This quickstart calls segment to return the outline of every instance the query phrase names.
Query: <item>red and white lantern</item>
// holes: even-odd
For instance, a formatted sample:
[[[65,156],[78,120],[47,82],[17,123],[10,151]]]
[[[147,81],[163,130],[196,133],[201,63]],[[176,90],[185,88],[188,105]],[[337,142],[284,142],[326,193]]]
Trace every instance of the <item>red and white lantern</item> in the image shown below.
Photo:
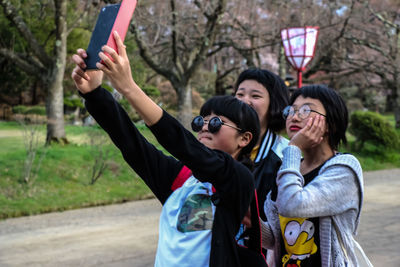
[[[294,69],[296,69],[298,73],[298,88],[302,87],[302,72],[310,62],[314,56],[318,35],[319,27],[310,27],[298,27],[282,29],[281,32],[281,36],[285,52],[286,57],[287,59]]]

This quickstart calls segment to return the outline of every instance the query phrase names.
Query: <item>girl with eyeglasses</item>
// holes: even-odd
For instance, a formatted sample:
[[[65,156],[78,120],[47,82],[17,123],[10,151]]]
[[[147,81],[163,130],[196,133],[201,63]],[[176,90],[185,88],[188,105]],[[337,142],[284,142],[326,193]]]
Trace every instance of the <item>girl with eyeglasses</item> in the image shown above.
[[[346,143],[345,133],[348,125],[348,112],[343,100],[334,90],[322,85],[312,85],[300,88],[293,93],[290,99],[290,106],[284,109],[283,117],[286,121],[286,131],[290,139],[289,146],[284,149],[282,165],[276,177],[277,189],[273,189],[268,195],[264,208],[267,219],[262,225],[263,235],[263,246],[274,250],[274,263],[269,266],[357,266],[357,261],[353,251],[354,241],[353,237],[356,233],[359,222],[363,198],[363,178],[361,166],[356,158],[349,154],[338,153],[338,147],[341,142]]]
[[[258,139],[259,125],[256,112],[245,104],[231,96],[215,97],[206,102],[201,109],[200,116],[194,119],[192,125],[194,131],[198,132],[197,139],[176,120],[157,105],[138,87],[132,77],[126,50],[118,34],[114,33],[119,55],[111,48],[105,45],[99,55],[103,63],[97,63],[98,71],[85,71],[84,59],[87,53],[81,48],[73,58],[76,65],[71,75],[85,102],[86,108],[111,138],[115,145],[120,149],[125,160],[144,181],[163,205],[159,226],[159,239],[155,262],[155,266],[228,266],[250,266],[266,266],[261,254],[256,254],[239,247],[236,243],[235,235],[247,210],[254,193],[254,182],[250,170],[238,161],[244,160]],[[103,72],[107,75],[114,88],[127,98],[131,105],[139,114],[160,143],[173,157],[165,155],[151,144],[142,136],[123,109],[114,99],[110,93],[101,87]],[[111,56],[111,60],[105,53]]]

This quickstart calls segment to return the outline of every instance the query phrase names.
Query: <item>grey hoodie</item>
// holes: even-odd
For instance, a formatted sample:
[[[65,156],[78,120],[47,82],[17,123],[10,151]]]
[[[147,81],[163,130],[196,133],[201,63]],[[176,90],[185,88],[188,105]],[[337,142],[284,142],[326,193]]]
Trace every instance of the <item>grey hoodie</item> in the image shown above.
[[[283,158],[282,165],[277,174],[278,193],[276,202],[271,200],[271,191],[268,195],[263,207],[268,221],[262,223],[262,240],[264,248],[273,249],[274,253],[268,255],[268,263],[270,267],[277,266],[282,266],[281,259],[281,232],[279,220],[279,214],[286,217],[299,217],[304,218],[319,217],[320,227],[320,243],[321,263],[323,267],[350,266],[358,266],[353,250],[353,240],[352,235],[356,235],[360,217],[364,191],[362,169],[357,159],[349,154],[339,154],[327,161],[321,168],[318,175],[304,187],[304,179],[300,172],[301,150],[295,146],[289,146],[283,150]],[[348,255],[348,263],[338,239],[337,233],[341,234],[341,239]]]

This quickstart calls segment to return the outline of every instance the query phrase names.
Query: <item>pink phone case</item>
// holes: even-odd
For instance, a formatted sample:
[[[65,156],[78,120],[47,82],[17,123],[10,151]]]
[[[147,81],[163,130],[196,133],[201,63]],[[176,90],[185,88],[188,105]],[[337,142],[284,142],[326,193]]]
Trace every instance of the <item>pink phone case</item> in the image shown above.
[[[137,3],[137,0],[123,0],[119,9],[119,11],[116,18],[108,40],[107,45],[111,47],[118,52],[118,51],[116,43],[114,39],[113,32],[117,31],[123,42],[130,24],[131,19]]]
[[[104,6],[99,14],[95,27],[92,33],[91,39],[86,52],[87,52],[88,57],[84,59],[87,67],[86,69],[97,69],[96,64],[98,62],[102,62],[98,54],[104,45],[108,45],[118,52],[117,46],[112,32],[117,31],[123,42],[130,24],[130,21],[136,6],[138,0],[123,0],[122,3]],[[109,58],[112,58],[108,55]]]

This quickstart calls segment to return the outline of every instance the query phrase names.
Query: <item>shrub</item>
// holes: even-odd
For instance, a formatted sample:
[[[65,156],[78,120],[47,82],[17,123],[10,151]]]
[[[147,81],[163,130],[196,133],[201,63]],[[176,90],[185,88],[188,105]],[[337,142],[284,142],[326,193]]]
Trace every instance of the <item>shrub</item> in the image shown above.
[[[26,115],[29,114],[42,115],[46,115],[46,111],[44,106],[30,106],[19,105],[12,107],[12,112],[15,114],[22,114]]]
[[[64,97],[64,105],[68,106],[66,107],[74,108],[78,107],[80,108],[84,108],[84,106],[82,102],[81,98],[76,95],[72,95],[70,96]]]
[[[400,147],[399,137],[394,128],[383,116],[375,112],[367,111],[366,112],[360,111],[356,111],[351,114],[350,120],[351,124],[350,131],[356,138],[356,150],[361,150],[364,146],[365,142],[369,142],[379,147],[387,149],[395,149]]]
[[[12,108],[12,112],[15,114],[25,114],[25,113],[27,110],[28,109],[27,106],[21,105],[16,105],[18,106],[13,106]]]
[[[26,110],[25,114],[29,114],[42,115],[46,115],[46,110],[44,106],[32,106],[30,107]]]

